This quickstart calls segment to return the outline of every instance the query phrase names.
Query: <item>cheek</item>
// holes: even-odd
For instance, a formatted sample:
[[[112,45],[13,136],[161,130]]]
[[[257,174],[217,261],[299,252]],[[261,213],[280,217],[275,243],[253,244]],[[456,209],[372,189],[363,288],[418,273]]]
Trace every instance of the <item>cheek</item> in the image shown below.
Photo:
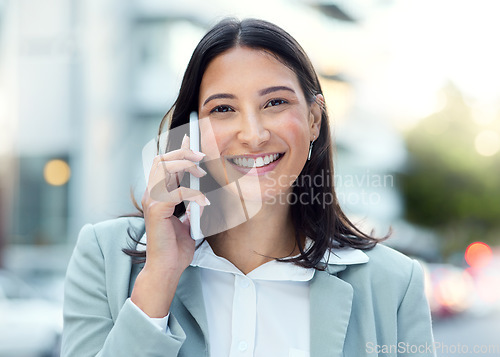
[[[210,175],[222,186],[226,185],[228,179],[225,174],[226,170],[225,169],[223,160],[221,158],[220,154],[223,148],[224,140],[227,140],[228,134],[219,126],[212,125],[209,120],[200,123],[200,141],[201,151],[206,154],[204,161]]]
[[[295,115],[291,114],[286,116],[285,116],[276,122],[275,128],[275,132],[279,134],[282,138],[286,140],[291,150],[300,151],[309,145],[309,132],[307,122],[302,115]]]
[[[214,125],[208,120],[204,120],[202,124],[200,121],[200,139],[201,151],[207,155],[206,159],[211,160],[218,159],[220,156],[222,142],[225,137],[227,137],[227,133],[224,132],[220,126]]]

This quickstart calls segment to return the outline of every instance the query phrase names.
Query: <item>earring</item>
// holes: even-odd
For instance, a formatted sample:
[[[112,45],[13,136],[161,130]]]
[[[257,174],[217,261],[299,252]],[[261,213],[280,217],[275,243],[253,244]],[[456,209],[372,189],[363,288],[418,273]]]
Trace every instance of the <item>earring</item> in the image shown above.
[[[310,142],[310,146],[308,154],[308,156],[307,160],[310,160],[312,152],[314,140],[315,136],[313,136],[313,140]]]

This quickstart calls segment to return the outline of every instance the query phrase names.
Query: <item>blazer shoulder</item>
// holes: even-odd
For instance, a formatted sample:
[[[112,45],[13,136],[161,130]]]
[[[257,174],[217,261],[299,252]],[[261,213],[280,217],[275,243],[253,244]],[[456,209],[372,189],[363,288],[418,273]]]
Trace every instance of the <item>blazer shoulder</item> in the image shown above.
[[[379,243],[373,248],[364,252],[369,258],[368,262],[362,264],[348,265],[344,271],[340,272],[338,276],[345,281],[351,284],[354,289],[354,293],[359,297],[364,296],[372,296],[374,305],[377,302],[387,306],[399,306],[409,291],[410,287],[415,286],[419,289],[423,289],[423,285],[424,277],[422,269],[417,261],[408,257],[401,253],[385,245]]]
[[[114,253],[111,252],[121,252],[121,248],[131,248],[133,244],[133,240],[129,237],[135,237],[140,238],[144,232],[144,219],[140,217],[122,217],[104,221],[94,224],[87,224],[81,229],[79,240],[77,244],[81,246],[89,244],[89,240],[95,240],[104,256]]]
[[[81,230],[66,272],[65,289],[65,319],[70,321],[76,330],[75,335],[81,332],[82,323],[86,319],[89,325],[100,324],[104,326],[116,321],[124,303],[129,295],[133,263],[131,257],[124,253],[121,249],[132,247],[133,241],[129,235],[140,238],[141,230],[144,226],[143,219],[132,217],[127,217],[105,221],[95,224],[86,224]]]
[[[378,243],[373,249],[364,252],[370,257],[366,267],[370,271],[373,281],[391,281],[396,284],[406,286],[412,278],[414,274],[421,274],[421,268],[417,261],[383,244]]]
[[[390,267],[411,266],[413,259],[394,249],[384,244],[378,243],[375,247],[371,249],[363,252],[368,255],[370,264],[379,265]]]

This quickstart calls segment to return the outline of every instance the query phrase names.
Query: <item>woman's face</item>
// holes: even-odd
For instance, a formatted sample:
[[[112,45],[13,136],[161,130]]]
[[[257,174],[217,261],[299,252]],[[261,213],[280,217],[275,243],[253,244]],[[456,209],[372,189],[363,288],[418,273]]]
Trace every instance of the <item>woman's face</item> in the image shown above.
[[[203,76],[200,88],[199,109],[201,140],[201,149],[207,155],[206,159],[209,172],[221,186],[225,186],[230,182],[238,181],[239,187],[232,185],[228,186],[230,191],[252,200],[268,200],[278,194],[290,192],[291,184],[300,173],[307,159],[310,141],[318,137],[321,112],[318,104],[307,101],[295,73],[271,55],[263,51],[242,47],[236,47],[216,57],[208,66]]]

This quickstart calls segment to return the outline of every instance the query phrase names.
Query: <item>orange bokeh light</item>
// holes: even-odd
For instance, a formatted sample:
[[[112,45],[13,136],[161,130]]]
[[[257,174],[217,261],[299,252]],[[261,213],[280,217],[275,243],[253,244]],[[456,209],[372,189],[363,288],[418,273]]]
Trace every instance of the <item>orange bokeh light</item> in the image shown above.
[[[489,264],[492,258],[492,250],[489,245],[483,242],[475,242],[470,244],[467,248],[465,252],[465,259],[468,264],[473,268],[480,268],[485,266]]]

